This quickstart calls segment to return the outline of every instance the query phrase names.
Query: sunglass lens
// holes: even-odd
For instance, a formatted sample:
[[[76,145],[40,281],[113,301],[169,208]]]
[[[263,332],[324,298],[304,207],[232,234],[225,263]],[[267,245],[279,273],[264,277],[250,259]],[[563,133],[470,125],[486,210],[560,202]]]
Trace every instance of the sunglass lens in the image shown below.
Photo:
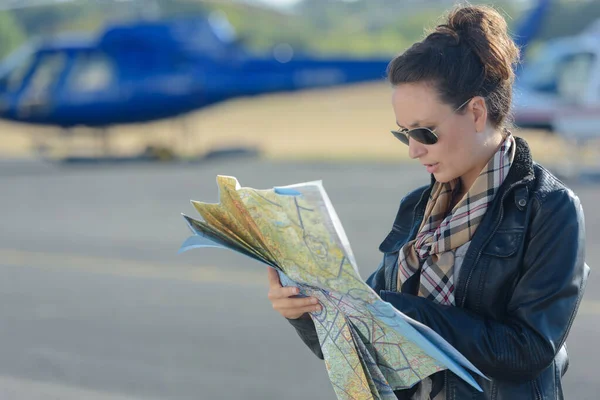
[[[391,131],[391,132],[394,136],[395,137],[403,143],[407,145],[409,144],[409,140],[407,135],[403,132],[397,131]]]
[[[437,137],[431,130],[424,128],[417,128],[409,131],[410,136],[420,143],[427,145],[431,145],[437,143]]]

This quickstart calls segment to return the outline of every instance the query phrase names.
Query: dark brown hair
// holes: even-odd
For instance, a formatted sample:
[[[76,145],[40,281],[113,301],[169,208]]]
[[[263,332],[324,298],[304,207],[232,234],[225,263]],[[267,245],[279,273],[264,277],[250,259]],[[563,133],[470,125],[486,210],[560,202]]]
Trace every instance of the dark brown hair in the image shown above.
[[[388,78],[392,85],[421,82],[432,84],[437,90],[442,101],[456,108],[473,96],[485,96],[489,121],[495,128],[504,127],[509,117],[512,99],[512,86],[514,79],[514,68],[519,60],[519,50],[509,35],[505,19],[494,9],[488,6],[467,6],[457,6],[450,12],[445,23],[438,26],[421,41],[416,43],[403,53],[392,60],[388,67]]]

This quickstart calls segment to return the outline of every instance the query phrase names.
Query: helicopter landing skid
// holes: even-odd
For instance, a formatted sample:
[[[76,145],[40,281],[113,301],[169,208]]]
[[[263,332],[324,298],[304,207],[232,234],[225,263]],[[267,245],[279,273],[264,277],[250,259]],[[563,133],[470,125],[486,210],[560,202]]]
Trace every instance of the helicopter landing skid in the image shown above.
[[[72,163],[74,162],[83,163],[101,163],[105,164],[118,163],[149,162],[164,161],[174,161],[177,157],[174,150],[170,146],[150,144],[146,145],[140,153],[129,155],[122,155],[116,154],[111,138],[111,132],[109,127],[99,127],[85,133],[88,136],[92,136],[92,146],[90,147],[88,141],[84,151],[73,151],[73,142],[77,136],[81,138],[84,133],[80,131],[75,131],[76,128],[62,128],[59,134],[55,136],[53,146],[50,146],[46,140],[42,140],[41,135],[34,134],[32,138],[32,144],[33,150],[37,157],[49,161]]]

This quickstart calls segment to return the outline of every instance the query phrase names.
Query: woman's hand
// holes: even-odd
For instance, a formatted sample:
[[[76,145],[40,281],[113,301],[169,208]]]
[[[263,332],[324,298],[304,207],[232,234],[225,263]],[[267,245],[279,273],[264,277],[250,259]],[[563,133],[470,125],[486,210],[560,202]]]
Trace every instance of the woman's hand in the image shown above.
[[[274,309],[280,313],[284,317],[290,319],[297,319],[303,317],[307,317],[306,313],[315,311],[319,311],[321,307],[315,297],[295,297],[299,292],[298,287],[282,287],[277,271],[273,268],[267,266],[270,290],[267,296],[272,303]]]

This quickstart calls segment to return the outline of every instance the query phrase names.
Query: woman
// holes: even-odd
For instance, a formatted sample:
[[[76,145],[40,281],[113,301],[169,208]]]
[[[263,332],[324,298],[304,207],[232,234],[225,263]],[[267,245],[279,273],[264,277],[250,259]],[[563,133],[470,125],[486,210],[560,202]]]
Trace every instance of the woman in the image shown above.
[[[391,231],[380,246],[384,260],[366,282],[386,301],[408,316],[429,326],[443,337],[492,380],[488,381],[476,377],[484,392],[480,393],[450,372],[446,371],[433,375],[411,389],[396,391],[399,399],[563,399],[561,379],[568,365],[565,341],[579,305],[589,270],[584,261],[584,221],[579,199],[548,171],[533,161],[527,142],[513,136],[507,128],[515,66],[520,53],[507,33],[506,22],[494,9],[482,6],[457,7],[448,17],[447,22],[391,62],[387,75],[393,87],[392,104],[399,129],[393,134],[407,145],[410,157],[419,160],[431,175],[431,184],[411,192],[402,200]],[[295,288],[282,288],[274,271],[270,270],[270,297],[274,308],[289,320],[309,347],[322,358],[313,323],[306,313],[319,309],[316,299],[292,298]]]

